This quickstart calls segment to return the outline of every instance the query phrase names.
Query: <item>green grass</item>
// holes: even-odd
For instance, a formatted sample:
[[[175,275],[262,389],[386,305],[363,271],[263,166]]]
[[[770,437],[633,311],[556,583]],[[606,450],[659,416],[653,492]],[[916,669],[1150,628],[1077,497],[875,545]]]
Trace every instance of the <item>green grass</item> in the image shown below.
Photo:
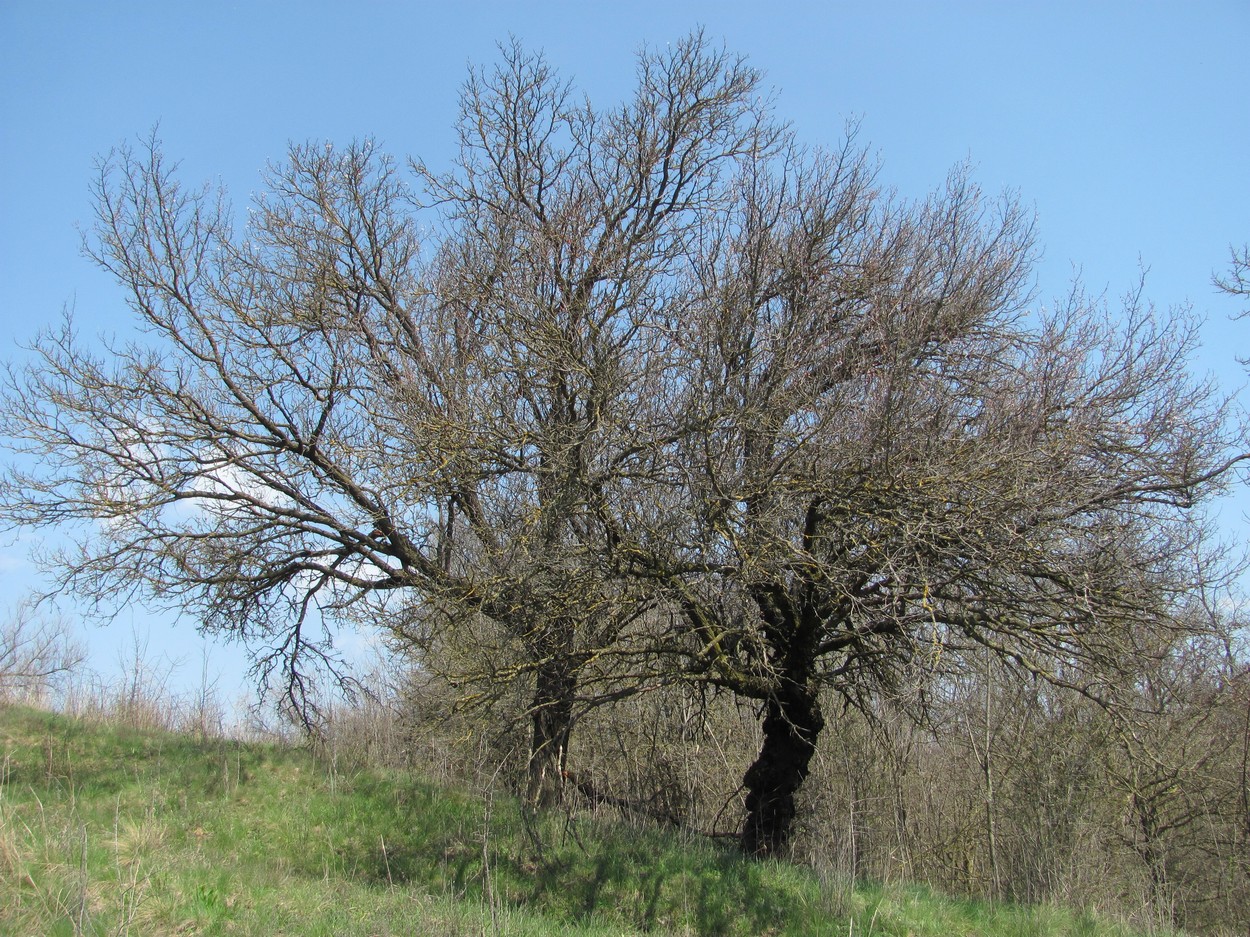
[[[706,935],[967,935],[1123,937],[1131,932],[1059,909],[994,906],[945,898],[918,887],[829,885],[798,865],[746,861],[727,848],[622,824],[556,815],[528,821],[516,801],[438,788],[406,774],[373,770],[335,773],[302,750],[104,727],[36,711],[0,707],[0,934],[579,935],[677,934]]]

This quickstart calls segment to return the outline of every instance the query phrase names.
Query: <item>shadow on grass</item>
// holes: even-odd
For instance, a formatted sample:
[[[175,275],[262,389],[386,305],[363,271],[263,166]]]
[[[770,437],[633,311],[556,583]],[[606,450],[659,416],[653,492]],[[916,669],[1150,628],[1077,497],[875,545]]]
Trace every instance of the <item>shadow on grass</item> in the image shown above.
[[[698,848],[662,841],[661,836],[641,833],[629,843],[617,836],[596,845],[600,851],[586,873],[575,869],[560,880],[547,883],[547,888],[564,890],[575,896],[577,921],[618,915],[627,923],[645,930],[682,925],[705,937],[735,934],[773,934],[790,919],[793,908],[789,892],[770,873],[770,865],[742,857],[728,848]]]
[[[472,900],[496,900],[510,907],[576,923],[614,922],[642,930],[684,929],[704,937],[779,933],[796,924],[795,907],[802,904],[786,876],[779,875],[774,864],[746,859],[727,846],[686,842],[664,831],[548,816],[537,821],[542,828],[537,839],[526,828],[516,802],[496,800],[488,829],[482,802],[415,782],[400,783],[363,776],[343,796],[353,798],[361,827],[340,846],[341,861],[376,887],[413,886]]]

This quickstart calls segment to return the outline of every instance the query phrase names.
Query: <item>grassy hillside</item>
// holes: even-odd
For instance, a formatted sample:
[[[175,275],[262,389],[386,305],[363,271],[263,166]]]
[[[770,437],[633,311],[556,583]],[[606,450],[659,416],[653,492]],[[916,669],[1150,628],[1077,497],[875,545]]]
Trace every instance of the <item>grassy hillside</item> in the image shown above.
[[[513,799],[440,789],[403,773],[333,770],[301,750],[113,728],[21,708],[0,708],[0,934],[618,935],[633,934],[762,935],[1128,935],[1128,931],[1081,914],[950,900],[918,888],[823,882],[809,870],[783,864],[745,861],[722,847],[609,821],[559,816],[528,824]]]

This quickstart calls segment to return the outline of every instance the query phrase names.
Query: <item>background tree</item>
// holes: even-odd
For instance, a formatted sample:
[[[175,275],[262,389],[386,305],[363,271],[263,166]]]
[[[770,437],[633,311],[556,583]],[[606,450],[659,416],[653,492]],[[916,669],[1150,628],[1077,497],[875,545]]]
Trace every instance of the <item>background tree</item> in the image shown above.
[[[62,619],[50,619],[39,615],[32,602],[24,602],[9,611],[0,625],[0,702],[43,701],[56,678],[69,673],[85,658],[85,651],[73,638],[68,623]]]

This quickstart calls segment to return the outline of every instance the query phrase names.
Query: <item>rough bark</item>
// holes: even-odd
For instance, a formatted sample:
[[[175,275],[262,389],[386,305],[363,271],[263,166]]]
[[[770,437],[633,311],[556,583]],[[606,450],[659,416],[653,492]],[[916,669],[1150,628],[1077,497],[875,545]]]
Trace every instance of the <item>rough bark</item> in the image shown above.
[[[741,836],[741,849],[749,855],[767,857],[783,852],[789,841],[796,812],[795,795],[808,774],[817,739],[825,724],[815,687],[805,683],[785,683],[775,695],[767,701],[763,729],[764,740],[758,757],[744,775],[746,816]]]
[[[567,657],[556,656],[542,663],[537,669],[535,688],[531,709],[532,737],[527,769],[528,802],[534,807],[547,808],[556,805],[561,799],[567,761],[568,745],[573,723],[573,706],[577,683],[577,669]]]

